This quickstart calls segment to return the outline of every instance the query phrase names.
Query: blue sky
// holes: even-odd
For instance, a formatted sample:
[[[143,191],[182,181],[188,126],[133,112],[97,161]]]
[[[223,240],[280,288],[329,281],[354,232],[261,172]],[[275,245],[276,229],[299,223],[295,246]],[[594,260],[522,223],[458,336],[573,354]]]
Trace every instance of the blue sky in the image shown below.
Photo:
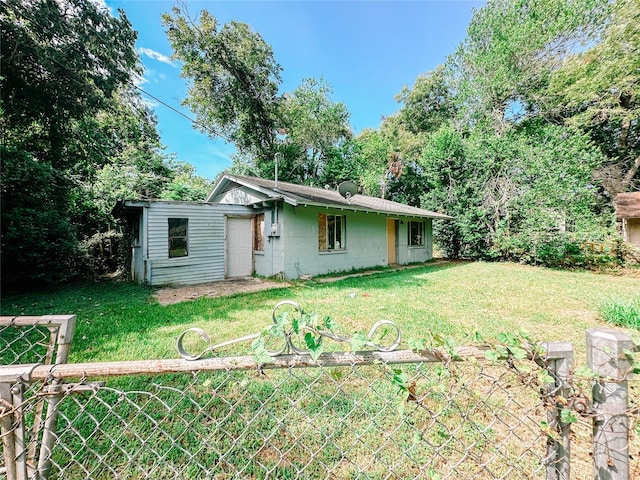
[[[481,8],[485,1],[454,0],[442,1],[373,1],[359,0],[289,1],[210,0],[185,2],[193,18],[203,9],[209,10],[222,24],[232,20],[248,23],[272,47],[276,61],[283,67],[281,92],[293,91],[305,77],[323,78],[333,89],[332,100],[344,103],[351,114],[352,130],[357,134],[365,128],[378,128],[384,115],[392,115],[400,106],[394,99],[404,85],[412,86],[419,74],[427,72],[444,62],[464,38],[474,9]],[[105,0],[112,12],[119,8],[125,11],[138,35],[137,47],[145,67],[141,88],[193,118],[193,113],[180,105],[187,92],[186,80],[180,78],[180,64],[170,60],[172,51],[161,23],[161,15],[170,11],[175,2],[160,0]],[[231,164],[230,157],[235,150],[233,146],[220,139],[213,139],[196,131],[188,120],[150,98],[146,98],[158,116],[158,128],[167,153],[174,153],[177,159],[195,165],[197,174],[212,179]]]

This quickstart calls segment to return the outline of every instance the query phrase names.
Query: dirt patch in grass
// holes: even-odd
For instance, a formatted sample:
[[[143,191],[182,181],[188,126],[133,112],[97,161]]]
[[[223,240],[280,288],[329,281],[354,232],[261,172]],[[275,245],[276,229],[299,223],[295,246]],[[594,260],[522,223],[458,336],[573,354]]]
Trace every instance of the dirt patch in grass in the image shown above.
[[[163,288],[157,291],[154,296],[158,301],[160,305],[167,305],[195,299],[202,297],[219,297],[245,293],[255,292],[264,290],[289,287],[291,284],[284,282],[274,281],[251,277],[243,277],[235,279],[208,283],[195,285]]]
[[[162,288],[153,295],[161,305],[167,305],[195,299],[202,297],[219,297],[265,290],[290,287],[292,283],[251,277],[239,277],[241,278],[195,285]],[[443,260],[438,259],[421,264],[403,265],[397,265],[385,270],[369,270],[356,273],[316,278],[312,277],[301,279],[315,281],[322,283],[334,282],[352,277],[363,277],[391,270],[401,270],[445,264],[455,262],[466,263],[462,261]]]

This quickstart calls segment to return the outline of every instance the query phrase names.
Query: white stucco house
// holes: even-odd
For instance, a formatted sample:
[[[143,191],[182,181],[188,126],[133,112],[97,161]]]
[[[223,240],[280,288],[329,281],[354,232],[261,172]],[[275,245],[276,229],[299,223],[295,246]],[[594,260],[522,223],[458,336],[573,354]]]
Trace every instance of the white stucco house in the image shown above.
[[[346,198],[336,191],[225,173],[217,182],[205,202],[184,202],[153,200],[121,200],[114,208],[114,215],[127,218],[132,228],[132,275],[134,280],[152,285],[178,285],[195,284],[251,275],[272,276],[295,279],[303,275],[317,275],[385,265],[423,262],[432,258],[432,220],[450,220],[449,216],[394,202],[358,194]]]

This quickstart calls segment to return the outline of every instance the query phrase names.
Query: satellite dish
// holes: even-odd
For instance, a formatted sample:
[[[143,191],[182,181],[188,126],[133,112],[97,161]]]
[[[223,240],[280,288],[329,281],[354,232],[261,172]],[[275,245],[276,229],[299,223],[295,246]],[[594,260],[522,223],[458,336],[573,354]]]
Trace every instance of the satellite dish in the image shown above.
[[[338,190],[341,195],[347,199],[348,199],[358,193],[359,187],[355,182],[351,181],[344,181],[338,186]]]

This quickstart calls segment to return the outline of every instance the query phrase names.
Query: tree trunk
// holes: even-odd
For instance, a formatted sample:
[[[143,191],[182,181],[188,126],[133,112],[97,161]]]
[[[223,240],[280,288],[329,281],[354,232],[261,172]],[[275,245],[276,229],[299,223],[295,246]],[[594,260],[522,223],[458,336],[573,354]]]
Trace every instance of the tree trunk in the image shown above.
[[[628,190],[635,176],[640,168],[640,155],[636,157],[632,166],[626,174],[623,179],[621,185],[623,192]]]

